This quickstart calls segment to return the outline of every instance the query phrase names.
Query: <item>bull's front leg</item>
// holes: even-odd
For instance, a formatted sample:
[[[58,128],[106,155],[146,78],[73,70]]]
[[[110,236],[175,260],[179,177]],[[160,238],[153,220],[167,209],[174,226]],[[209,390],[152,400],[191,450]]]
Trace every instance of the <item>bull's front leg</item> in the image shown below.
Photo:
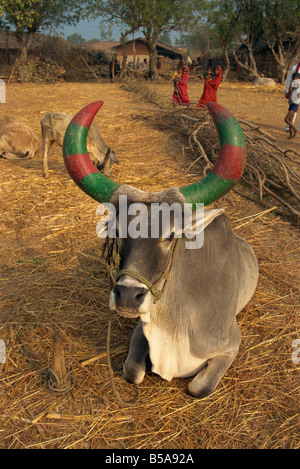
[[[149,347],[148,342],[143,332],[142,327],[141,321],[140,321],[135,329],[130,342],[129,352],[123,367],[124,376],[127,381],[131,383],[138,384],[142,382],[145,375],[146,363],[146,358],[149,352]]]
[[[231,365],[236,355],[237,351],[217,356],[208,360],[207,363],[198,373],[193,379],[189,385],[188,389],[190,394],[198,398],[203,398],[208,396],[214,392],[219,382],[227,370]]]
[[[43,175],[46,179],[49,175],[48,162],[48,153],[53,143],[54,142],[50,140],[48,136],[43,135],[43,128],[42,130],[42,149],[43,169]],[[45,130],[44,133],[45,135]]]

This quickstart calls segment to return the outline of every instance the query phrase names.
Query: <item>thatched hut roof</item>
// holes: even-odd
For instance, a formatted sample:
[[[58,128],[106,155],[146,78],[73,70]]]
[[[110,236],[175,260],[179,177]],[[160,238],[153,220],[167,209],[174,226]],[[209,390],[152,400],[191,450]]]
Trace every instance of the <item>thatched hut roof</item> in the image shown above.
[[[87,48],[93,50],[102,50],[108,55],[112,56],[118,52],[123,47],[121,43],[116,41],[101,41],[97,42],[94,42],[88,45]],[[157,54],[163,56],[173,59],[181,59],[184,54],[185,54],[185,50],[181,48],[177,48],[163,42],[158,41],[156,46]],[[126,42],[129,46],[135,42],[135,44],[140,44],[146,47],[146,40],[140,37]]]

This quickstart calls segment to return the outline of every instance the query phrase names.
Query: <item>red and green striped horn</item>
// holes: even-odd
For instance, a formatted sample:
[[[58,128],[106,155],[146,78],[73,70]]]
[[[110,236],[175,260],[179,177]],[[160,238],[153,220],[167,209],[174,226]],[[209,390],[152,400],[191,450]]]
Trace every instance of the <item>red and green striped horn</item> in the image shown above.
[[[184,196],[186,203],[191,203],[195,209],[197,203],[202,203],[206,206],[212,203],[228,192],[241,177],[246,163],[246,151],[243,133],[236,119],[222,106],[216,103],[208,103],[207,107],[212,117],[218,132],[220,143],[219,157],[211,172],[203,179],[193,184],[179,188],[180,193]],[[86,143],[88,130],[96,114],[102,105],[103,101],[97,101],[86,106],[73,118],[68,127],[64,138],[63,153],[66,167],[70,175],[78,186],[91,197],[101,203],[110,201],[112,194],[121,186],[101,174],[92,163],[87,152]]]
[[[212,117],[218,132],[220,143],[219,157],[212,170],[205,178],[193,184],[179,188],[187,203],[192,203],[194,209],[196,203],[202,203],[206,206],[214,202],[228,192],[240,178],[246,165],[246,159],[247,155],[243,133],[238,121],[232,115],[232,114],[219,104],[211,102],[207,103],[207,107]]]
[[[88,131],[96,114],[103,104],[103,101],[97,101],[88,105],[78,112],[71,121],[65,133],[63,145],[63,156],[66,167],[71,177],[78,186],[91,197],[101,203],[108,202],[115,191],[120,185],[112,181],[99,172],[92,162],[87,151],[86,143]]]

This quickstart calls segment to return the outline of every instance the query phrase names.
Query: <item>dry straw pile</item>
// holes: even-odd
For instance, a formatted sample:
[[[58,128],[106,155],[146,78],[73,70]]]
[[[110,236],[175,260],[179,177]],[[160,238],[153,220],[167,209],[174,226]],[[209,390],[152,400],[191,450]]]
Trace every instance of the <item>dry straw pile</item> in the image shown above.
[[[296,277],[299,248],[298,234],[294,226],[277,214],[274,207],[264,208],[236,193],[227,194],[217,205],[225,208],[236,234],[246,238],[255,250],[260,266],[260,280],[255,295],[238,317],[243,339],[239,354],[213,395],[203,400],[192,399],[187,393],[187,379],[164,381],[149,371],[139,389],[139,400],[135,388],[123,380],[122,368],[135,322],[111,314],[108,309],[109,284],[104,261],[101,256],[102,244],[95,234],[95,211],[97,204],[78,190],[67,175],[60,161],[60,149],[57,149],[57,163],[52,160],[51,177],[47,180],[42,179],[42,162],[15,162],[1,161],[2,180],[0,233],[2,244],[0,287],[0,338],[6,342],[7,358],[0,371],[0,448],[85,448],[112,449],[299,448],[299,365],[292,358],[294,340],[300,339],[298,326],[299,286]],[[159,109],[151,121],[134,119],[129,107],[133,105],[132,94],[114,89],[111,93],[118,93],[119,113],[115,113],[114,123],[105,125],[107,134],[120,128],[119,139],[114,148],[122,163],[113,175],[116,180],[158,190],[167,185],[183,184],[195,180],[190,165],[199,155],[174,158],[164,149],[168,144],[171,132],[154,129],[165,117]],[[47,387],[47,374],[53,359],[53,334],[59,331],[64,340],[66,364],[72,376],[74,387],[66,394],[52,394]],[[107,357],[107,333],[110,318],[111,330],[109,346],[113,378],[112,382]],[[84,100],[91,102],[95,94],[95,87],[85,88]],[[190,141],[194,148],[203,143],[198,133]],[[176,143],[179,154],[186,143],[178,137]],[[129,141],[132,151],[122,154],[122,149]],[[50,92],[47,87],[39,87],[39,94]],[[145,106],[139,117],[146,117],[149,113]],[[114,391],[113,383],[121,400],[131,405],[120,403]],[[145,155],[145,144],[152,160]],[[16,88],[17,100],[22,89]]]

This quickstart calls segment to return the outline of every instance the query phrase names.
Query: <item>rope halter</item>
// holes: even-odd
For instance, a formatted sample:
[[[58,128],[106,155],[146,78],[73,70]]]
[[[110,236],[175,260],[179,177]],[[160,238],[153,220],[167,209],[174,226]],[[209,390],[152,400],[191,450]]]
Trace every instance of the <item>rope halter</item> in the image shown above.
[[[173,262],[175,252],[178,242],[178,238],[173,240],[168,259],[165,267],[158,279],[153,284],[148,280],[137,272],[127,269],[123,269],[119,270],[120,263],[121,259],[117,247],[117,243],[113,239],[111,251],[107,255],[107,266],[110,277],[113,285],[116,285],[121,276],[126,275],[130,276],[136,279],[145,285],[152,294],[154,303],[156,303],[161,297],[163,293],[169,278],[170,273]],[[164,281],[163,287],[160,290],[156,288],[163,279]]]

